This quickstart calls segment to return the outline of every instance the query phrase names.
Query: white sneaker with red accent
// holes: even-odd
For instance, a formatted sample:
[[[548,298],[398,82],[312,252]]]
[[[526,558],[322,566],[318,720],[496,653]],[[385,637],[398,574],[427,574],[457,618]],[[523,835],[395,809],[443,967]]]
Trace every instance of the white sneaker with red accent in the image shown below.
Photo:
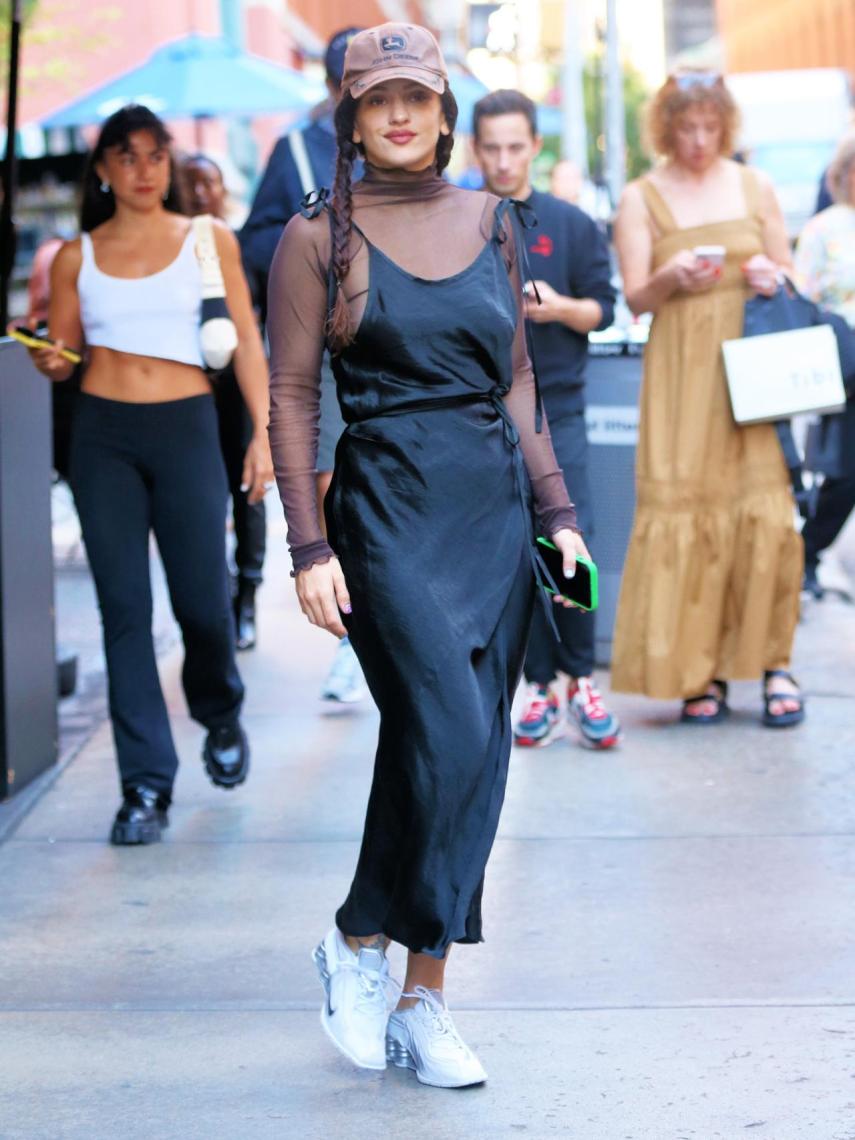
[[[523,712],[514,730],[514,741],[516,745],[526,747],[537,747],[546,745],[564,733],[564,724],[558,699],[551,689],[531,682],[527,687]]]
[[[583,742],[586,746],[598,749],[605,749],[613,747],[619,742],[621,735],[621,727],[618,719],[605,708],[602,696],[590,677],[571,681],[568,685],[568,717],[577,724]]]

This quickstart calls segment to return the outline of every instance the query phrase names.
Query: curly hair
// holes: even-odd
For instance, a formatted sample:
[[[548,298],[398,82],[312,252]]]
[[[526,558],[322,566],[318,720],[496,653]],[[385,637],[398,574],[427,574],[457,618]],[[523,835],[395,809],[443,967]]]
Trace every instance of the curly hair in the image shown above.
[[[684,72],[669,77],[652,98],[646,110],[645,132],[648,149],[656,156],[673,157],[676,147],[675,131],[678,119],[687,110],[698,107],[710,108],[718,113],[722,128],[720,143],[720,153],[728,156],[733,153],[740,121],[739,109],[723,78],[707,72]],[[697,79],[692,81],[696,73]]]
[[[826,179],[829,191],[835,203],[841,203],[855,206],[855,201],[852,196],[850,179],[852,170],[855,163],[855,130],[849,132],[840,140],[828,169]]]
[[[330,205],[332,217],[331,238],[332,242],[331,269],[336,286],[335,301],[328,319],[326,331],[327,339],[333,352],[339,353],[353,341],[354,335],[347,303],[342,286],[350,270],[351,259],[352,211],[352,196],[351,183],[353,167],[358,155],[364,154],[364,147],[353,142],[353,137],[358,101],[346,92],[338,104],[334,118],[338,151],[332,199]],[[435,161],[437,172],[442,173],[449,163],[454,145],[454,131],[458,116],[458,105],[448,85],[439,99],[450,134],[441,134],[437,144]]]

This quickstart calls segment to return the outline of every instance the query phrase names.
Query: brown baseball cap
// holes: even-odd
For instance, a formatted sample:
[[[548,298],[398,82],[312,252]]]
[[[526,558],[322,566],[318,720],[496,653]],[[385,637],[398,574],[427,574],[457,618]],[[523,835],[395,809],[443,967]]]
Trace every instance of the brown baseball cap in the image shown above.
[[[360,32],[351,39],[345,56],[342,89],[348,91],[353,98],[358,98],[375,85],[388,80],[402,78],[417,82],[440,94],[444,91],[448,80],[447,68],[439,45],[434,37],[426,28],[416,25],[396,23],[387,23]]]

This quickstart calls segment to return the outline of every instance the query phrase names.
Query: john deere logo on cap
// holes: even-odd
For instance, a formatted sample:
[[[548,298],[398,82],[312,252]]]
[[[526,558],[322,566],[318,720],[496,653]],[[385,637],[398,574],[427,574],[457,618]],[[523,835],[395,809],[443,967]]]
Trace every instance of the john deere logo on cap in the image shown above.
[[[406,49],[407,41],[403,36],[396,34],[384,36],[381,42],[381,49],[385,52],[402,51]]]

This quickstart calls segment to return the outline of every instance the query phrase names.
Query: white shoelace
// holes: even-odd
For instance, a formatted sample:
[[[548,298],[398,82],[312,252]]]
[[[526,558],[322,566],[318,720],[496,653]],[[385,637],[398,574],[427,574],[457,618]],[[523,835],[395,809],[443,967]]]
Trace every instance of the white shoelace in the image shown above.
[[[421,985],[416,985],[413,992],[404,993],[400,996],[411,998],[416,998],[423,1001],[431,1016],[432,1024],[439,1035],[448,1037],[457,1048],[468,1052],[468,1048],[459,1036],[450,1013],[446,1006],[438,1000],[433,991]]]
[[[339,969],[351,971],[357,974],[359,985],[359,991],[357,999],[357,1005],[366,1006],[374,1006],[380,999],[387,1010],[391,1010],[397,1003],[401,994],[401,985],[387,973],[378,970],[361,967],[356,962],[339,962]]]

